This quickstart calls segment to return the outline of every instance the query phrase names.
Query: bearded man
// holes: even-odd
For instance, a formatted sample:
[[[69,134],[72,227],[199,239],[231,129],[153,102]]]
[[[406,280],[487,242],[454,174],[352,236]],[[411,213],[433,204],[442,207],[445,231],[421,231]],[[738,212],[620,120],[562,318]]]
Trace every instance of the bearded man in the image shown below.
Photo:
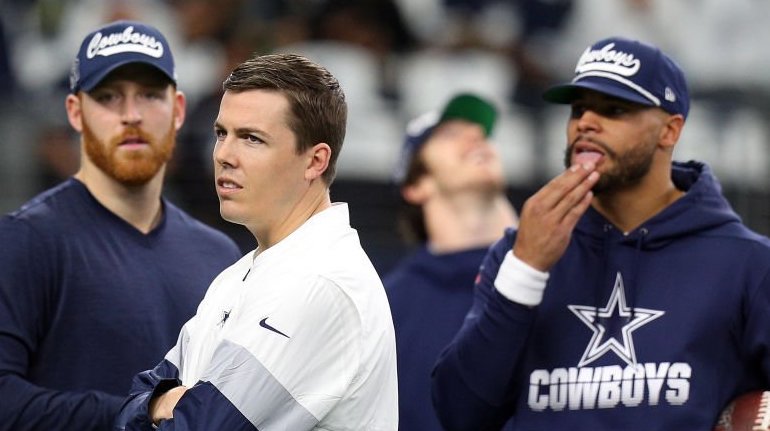
[[[691,106],[685,75],[673,59],[651,44],[618,36],[595,41],[579,58],[572,81],[549,88],[543,95],[548,102],[570,105],[566,131],[566,169],[525,201],[518,229],[509,229],[485,256],[475,286],[474,301],[459,332],[438,359],[433,372],[432,397],[443,427],[448,430],[499,430],[507,422],[512,430],[634,431],[645,430],[701,431],[713,429],[724,406],[742,393],[770,386],[770,242],[744,225],[722,193],[719,181],[705,162],[675,160],[674,153]]]
[[[157,29],[137,22],[117,21],[86,35],[72,68],[66,111],[71,126],[81,134],[81,165],[75,176],[33,198],[19,209],[0,219],[0,353],[0,430],[109,430],[134,374],[151,366],[175,343],[180,327],[191,317],[213,278],[241,256],[233,240],[190,217],[161,196],[165,170],[185,117],[185,96],[177,90],[173,56],[167,41]]]

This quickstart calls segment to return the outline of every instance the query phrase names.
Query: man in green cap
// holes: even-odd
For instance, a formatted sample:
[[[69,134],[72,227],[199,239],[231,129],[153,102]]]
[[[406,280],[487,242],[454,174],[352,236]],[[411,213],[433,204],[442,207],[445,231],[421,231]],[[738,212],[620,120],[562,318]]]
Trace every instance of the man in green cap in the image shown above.
[[[401,229],[405,237],[420,246],[385,276],[383,281],[389,298],[396,334],[400,404],[399,430],[442,430],[433,411],[430,395],[430,372],[439,353],[461,326],[464,317],[472,302],[473,284],[480,264],[488,248],[507,227],[515,226],[517,222],[516,212],[506,196],[506,187],[501,160],[495,148],[489,140],[498,112],[491,103],[473,94],[459,94],[449,100],[442,110],[429,112],[410,121],[394,177],[402,198]]]

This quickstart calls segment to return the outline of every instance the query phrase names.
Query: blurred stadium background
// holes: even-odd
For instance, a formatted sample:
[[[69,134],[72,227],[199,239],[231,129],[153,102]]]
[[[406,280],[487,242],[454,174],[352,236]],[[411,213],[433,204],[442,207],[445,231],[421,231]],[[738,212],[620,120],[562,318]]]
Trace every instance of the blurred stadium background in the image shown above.
[[[121,18],[143,20],[162,29],[174,47],[181,89],[188,95],[188,114],[167,179],[166,196],[195,216],[233,236],[246,252],[256,245],[245,229],[221,221],[211,179],[212,123],[218,109],[221,83],[231,68],[254,52],[288,51],[301,53],[327,67],[341,82],[349,101],[349,126],[332,193],[333,200],[350,202],[352,222],[380,273],[388,270],[408,247],[397,235],[395,217],[398,200],[389,178],[402,141],[404,125],[411,117],[438,106],[456,91],[474,91],[495,101],[502,114],[494,135],[504,160],[512,202],[519,209],[526,197],[561,169],[567,108],[544,106],[539,97],[543,87],[570,78],[577,58],[591,42],[613,34],[655,43],[679,62],[689,79],[693,105],[675,158],[704,160],[714,168],[732,205],[750,227],[763,234],[770,233],[770,31],[770,1],[755,0],[396,0],[0,0],[0,212],[8,213],[39,192],[75,172],[78,162],[78,140],[66,121],[63,102],[67,89],[69,67],[83,35],[100,23]]]

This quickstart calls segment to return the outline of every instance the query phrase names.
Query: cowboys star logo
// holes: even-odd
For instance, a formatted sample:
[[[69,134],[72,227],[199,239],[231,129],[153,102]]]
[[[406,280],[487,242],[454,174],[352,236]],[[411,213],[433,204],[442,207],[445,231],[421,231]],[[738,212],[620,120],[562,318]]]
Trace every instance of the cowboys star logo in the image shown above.
[[[614,352],[629,365],[635,365],[637,362],[632,335],[633,331],[663,315],[664,311],[653,310],[641,308],[629,308],[626,303],[623,280],[621,274],[618,272],[613,290],[606,306],[600,309],[592,306],[568,305],[569,309],[586,325],[593,331],[593,335],[577,367],[582,367],[598,359],[610,350]]]

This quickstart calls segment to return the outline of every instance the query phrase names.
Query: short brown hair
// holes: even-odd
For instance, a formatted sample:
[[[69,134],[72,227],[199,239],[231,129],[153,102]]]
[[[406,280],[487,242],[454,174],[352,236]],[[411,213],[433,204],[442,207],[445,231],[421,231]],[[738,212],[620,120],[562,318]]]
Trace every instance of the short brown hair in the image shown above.
[[[336,161],[341,150],[346,132],[347,108],[344,93],[338,81],[328,70],[304,57],[296,54],[270,54],[268,55],[256,55],[236,67],[222,84],[225,91],[240,92],[252,90],[275,90],[287,96],[290,107],[290,116],[287,124],[297,137],[297,153],[301,153],[321,142],[327,143],[332,150],[327,170],[323,173],[322,178],[328,186],[332,184],[336,173]]]

